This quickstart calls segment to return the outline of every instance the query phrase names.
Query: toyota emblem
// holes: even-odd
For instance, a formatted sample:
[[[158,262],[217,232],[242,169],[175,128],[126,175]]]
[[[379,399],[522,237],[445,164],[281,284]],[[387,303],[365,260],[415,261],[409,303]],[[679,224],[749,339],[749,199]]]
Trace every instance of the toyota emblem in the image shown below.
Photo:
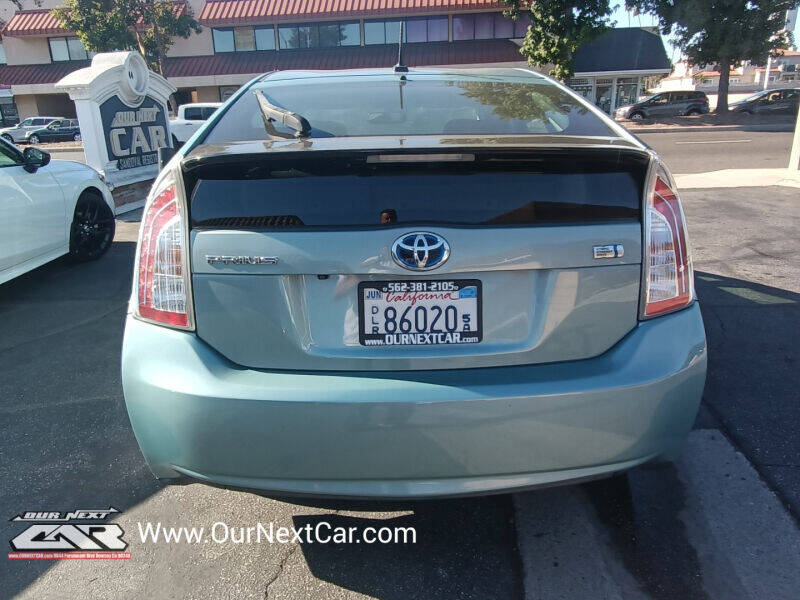
[[[392,257],[397,264],[406,269],[417,271],[426,271],[439,267],[448,259],[450,252],[450,246],[444,238],[436,234],[428,232],[410,232],[396,239],[392,247]]]

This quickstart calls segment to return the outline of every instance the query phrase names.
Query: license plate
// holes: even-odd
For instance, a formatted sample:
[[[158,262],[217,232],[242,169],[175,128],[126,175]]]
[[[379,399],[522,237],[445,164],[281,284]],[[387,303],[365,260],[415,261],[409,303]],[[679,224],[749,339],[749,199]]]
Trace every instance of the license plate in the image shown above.
[[[480,342],[482,338],[481,295],[481,284],[480,280],[467,279],[463,280],[389,281],[377,281],[361,282],[358,287],[359,311],[359,336],[361,344],[367,346],[393,346],[467,344]]]

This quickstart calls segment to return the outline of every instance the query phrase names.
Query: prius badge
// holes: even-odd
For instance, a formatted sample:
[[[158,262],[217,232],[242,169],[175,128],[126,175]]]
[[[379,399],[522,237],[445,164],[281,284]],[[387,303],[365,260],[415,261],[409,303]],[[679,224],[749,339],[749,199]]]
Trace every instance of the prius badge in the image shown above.
[[[405,234],[395,240],[391,251],[393,260],[399,265],[409,270],[426,271],[439,267],[449,258],[450,248],[446,240],[442,237],[434,233],[418,231]]]
[[[209,265],[221,264],[228,265],[274,265],[278,263],[278,257],[252,256],[237,256],[215,255],[205,255],[205,259]]]

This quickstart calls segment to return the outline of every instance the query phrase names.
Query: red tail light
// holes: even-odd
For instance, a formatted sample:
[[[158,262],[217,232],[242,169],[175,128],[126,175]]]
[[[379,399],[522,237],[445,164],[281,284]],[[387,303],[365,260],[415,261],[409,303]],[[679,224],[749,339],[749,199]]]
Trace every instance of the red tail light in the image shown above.
[[[652,317],[679,309],[689,305],[694,300],[694,287],[691,257],[683,210],[670,178],[663,170],[659,169],[654,182],[646,213],[646,241],[644,269],[644,289],[645,299],[643,317]]]
[[[178,328],[189,329],[193,328],[188,262],[188,248],[183,203],[176,183],[165,182],[149,198],[143,215],[138,248],[137,273],[137,316],[148,321]]]

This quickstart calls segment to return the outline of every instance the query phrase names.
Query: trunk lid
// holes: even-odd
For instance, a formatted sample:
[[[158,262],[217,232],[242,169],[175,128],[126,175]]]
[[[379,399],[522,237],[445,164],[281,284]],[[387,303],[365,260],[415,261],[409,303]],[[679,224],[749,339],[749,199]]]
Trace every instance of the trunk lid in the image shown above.
[[[612,142],[564,145],[563,135],[558,145],[524,146],[510,142],[451,140],[393,148],[350,139],[342,151],[329,141],[298,149],[303,142],[288,142],[269,152],[254,152],[253,143],[215,148],[199,147],[184,160],[185,183],[189,200],[192,279],[197,335],[230,360],[245,367],[296,370],[384,370],[473,368],[584,359],[603,353],[633,328],[637,321],[641,272],[641,205],[649,156],[640,149]],[[437,286],[471,287],[467,297],[479,296],[479,306],[461,310],[479,318],[479,343],[417,345],[367,345],[370,281],[397,287],[399,295],[422,284],[428,290]],[[391,250],[399,238],[419,231],[447,241],[450,257],[435,269],[415,272],[401,266]],[[612,246],[601,251],[607,257],[595,258],[594,247]],[[437,313],[428,311],[413,328]],[[382,337],[391,324],[381,321]]]

